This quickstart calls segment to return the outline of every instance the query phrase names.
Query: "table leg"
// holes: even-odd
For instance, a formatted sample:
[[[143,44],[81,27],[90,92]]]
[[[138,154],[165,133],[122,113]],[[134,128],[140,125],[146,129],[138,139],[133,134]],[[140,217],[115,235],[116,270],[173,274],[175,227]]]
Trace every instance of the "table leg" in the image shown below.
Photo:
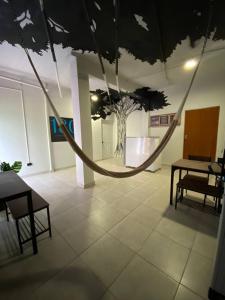
[[[30,221],[31,235],[32,239],[33,253],[33,254],[37,254],[38,251],[37,244],[35,229],[34,215],[33,210],[32,195],[32,191],[28,191],[30,192],[27,195],[27,202],[29,215]]]
[[[170,205],[173,205],[173,191],[174,177],[175,168],[172,166],[171,167],[171,177],[170,192]]]
[[[181,180],[182,174],[182,170],[180,168],[179,173],[179,182]]]

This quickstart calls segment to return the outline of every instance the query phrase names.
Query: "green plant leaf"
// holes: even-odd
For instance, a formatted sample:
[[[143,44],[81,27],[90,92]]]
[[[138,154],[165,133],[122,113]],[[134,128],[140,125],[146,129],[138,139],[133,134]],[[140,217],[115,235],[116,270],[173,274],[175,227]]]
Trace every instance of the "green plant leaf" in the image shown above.
[[[20,161],[15,161],[13,165],[11,167],[12,170],[17,173],[21,170],[22,166],[22,162]]]

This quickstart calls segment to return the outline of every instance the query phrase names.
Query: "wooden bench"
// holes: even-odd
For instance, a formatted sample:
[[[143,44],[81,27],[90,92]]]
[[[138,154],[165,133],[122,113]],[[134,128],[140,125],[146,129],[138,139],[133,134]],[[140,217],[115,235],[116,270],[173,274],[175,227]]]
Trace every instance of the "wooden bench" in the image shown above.
[[[215,208],[220,209],[220,201],[223,195],[223,187],[220,183],[218,186],[210,185],[206,182],[203,180],[197,178],[197,176],[193,176],[195,177],[187,177],[180,180],[177,184],[177,188],[176,197],[175,208],[177,208],[178,196],[179,191],[181,191],[181,196],[180,200],[184,199],[183,198],[183,189],[188,190],[199,193],[205,195],[212,196],[215,200]],[[204,199],[204,203],[205,205],[205,201]]]
[[[6,213],[8,222],[9,220],[9,214],[8,209],[12,217],[15,220],[19,245],[21,254],[23,253],[23,244],[28,242],[32,239],[31,235],[29,215],[27,204],[27,197],[22,197],[5,203],[7,206]],[[36,237],[48,231],[50,237],[52,236],[51,229],[50,217],[49,208],[49,203],[46,201],[38,194],[34,191],[32,191],[32,197],[33,207],[35,226],[35,233]],[[48,226],[46,227],[40,220],[35,213],[42,210],[47,209],[47,218]]]

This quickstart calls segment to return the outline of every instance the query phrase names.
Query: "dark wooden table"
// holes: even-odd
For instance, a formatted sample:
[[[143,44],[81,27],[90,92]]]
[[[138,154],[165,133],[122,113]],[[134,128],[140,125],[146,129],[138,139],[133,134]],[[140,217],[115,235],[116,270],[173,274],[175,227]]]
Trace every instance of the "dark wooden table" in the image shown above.
[[[35,227],[33,210],[32,195],[32,191],[30,187],[14,172],[13,171],[10,171],[6,172],[1,172],[0,175],[0,200],[7,201],[26,196],[27,198],[27,204],[29,213],[31,232],[33,251],[34,254],[37,254],[38,250],[37,246],[37,242],[35,234]]]
[[[185,159],[180,159],[172,164],[171,169],[171,175],[170,194],[170,205],[173,205],[173,192],[174,178],[174,174],[176,170],[179,170],[179,179],[181,178],[182,170],[190,171],[195,172],[206,174],[209,174],[220,175],[221,171],[221,170],[220,166],[216,163],[212,163],[208,162],[191,160]]]

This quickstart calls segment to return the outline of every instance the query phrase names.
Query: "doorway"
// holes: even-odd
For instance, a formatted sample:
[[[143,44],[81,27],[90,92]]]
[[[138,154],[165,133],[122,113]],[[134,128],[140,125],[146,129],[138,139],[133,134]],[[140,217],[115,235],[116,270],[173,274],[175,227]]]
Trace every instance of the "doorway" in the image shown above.
[[[102,159],[106,159],[114,157],[113,156],[113,122],[110,120],[102,120]]]
[[[184,142],[183,158],[188,159],[189,155],[199,156],[206,157],[211,157],[212,160],[215,160],[216,155],[218,126],[220,106],[215,107],[211,107],[202,109],[191,110],[185,111]]]

